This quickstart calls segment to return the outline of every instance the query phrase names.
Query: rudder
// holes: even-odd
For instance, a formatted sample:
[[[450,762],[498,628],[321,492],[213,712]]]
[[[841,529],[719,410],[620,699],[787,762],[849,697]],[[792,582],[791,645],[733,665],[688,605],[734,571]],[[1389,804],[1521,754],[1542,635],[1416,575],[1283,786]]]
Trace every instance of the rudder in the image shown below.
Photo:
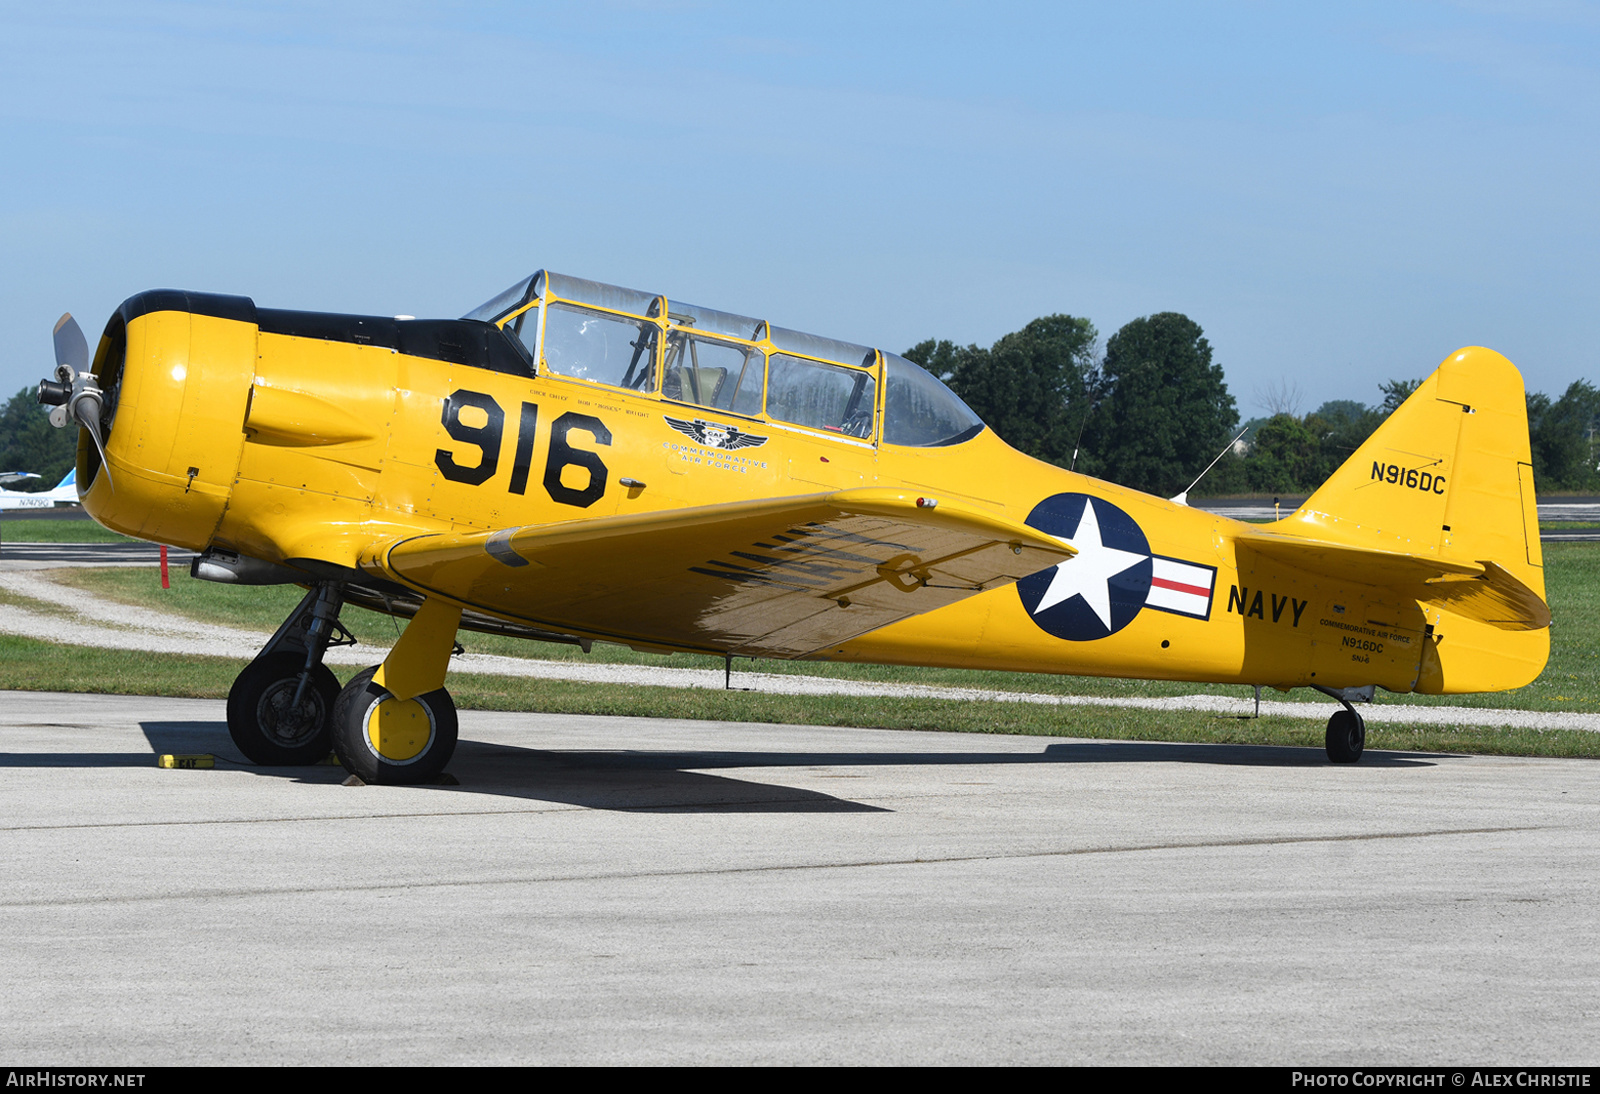
[[[1470,346],[1451,354],[1295,514],[1276,525],[1276,531],[1368,548],[1406,552],[1452,562],[1492,563],[1542,598],[1545,592],[1523,380],[1513,364],[1495,351]],[[1528,683],[1542,670],[1548,654],[1549,629],[1510,631],[1461,617],[1435,603],[1423,605],[1432,629],[1416,690],[1442,692],[1501,690]]]

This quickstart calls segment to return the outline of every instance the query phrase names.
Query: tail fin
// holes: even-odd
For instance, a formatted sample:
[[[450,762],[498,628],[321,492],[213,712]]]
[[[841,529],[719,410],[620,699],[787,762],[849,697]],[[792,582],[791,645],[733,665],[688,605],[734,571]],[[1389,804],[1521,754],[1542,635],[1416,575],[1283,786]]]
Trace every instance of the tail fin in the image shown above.
[[[45,495],[56,505],[71,504],[79,504],[81,500],[76,486],[76,466],[67,472],[60,482]]]
[[[1542,606],[1545,589],[1523,383],[1518,370],[1498,352],[1471,346],[1452,354],[1300,509],[1273,529],[1281,534],[1436,560],[1444,570],[1461,563],[1483,568],[1491,582],[1513,591],[1518,584]],[[1419,599],[1433,629],[1416,690],[1434,692],[1500,690],[1528,683],[1542,670],[1548,654],[1548,630],[1541,626],[1509,630],[1486,621],[1482,614],[1450,610],[1452,600],[1461,601],[1458,591]]]

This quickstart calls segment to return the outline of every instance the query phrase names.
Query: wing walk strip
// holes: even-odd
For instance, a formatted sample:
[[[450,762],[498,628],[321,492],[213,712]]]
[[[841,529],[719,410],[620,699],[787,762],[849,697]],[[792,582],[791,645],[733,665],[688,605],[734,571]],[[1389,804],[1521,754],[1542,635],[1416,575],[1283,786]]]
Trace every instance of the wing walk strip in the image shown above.
[[[851,574],[860,566],[878,567],[877,559],[836,548],[823,546],[816,540],[824,538],[843,539],[850,542],[862,542],[867,538],[838,530],[815,531],[791,527],[785,535],[774,535],[785,547],[759,542],[752,546],[798,555],[793,559],[761,555],[746,551],[734,550],[728,554],[757,564],[753,567],[712,559],[699,566],[688,567],[690,572],[736,581],[792,586],[798,589],[823,588],[841,574]],[[773,576],[764,575],[762,567],[782,567],[787,572]],[[904,552],[910,550],[906,545],[885,541],[873,541]],[[829,566],[829,561],[850,564],[846,566]],[[791,569],[807,576],[803,577],[788,573]],[[818,576],[823,580],[807,580]]]
[[[485,542],[485,549],[490,556],[510,567],[525,567],[529,565],[528,560],[519,555],[511,546],[511,538],[515,529],[506,529],[490,535]]]
[[[831,870],[1052,859],[1099,855],[1416,839],[1542,831],[1549,826],[1507,826],[1398,832],[1269,837],[1024,851],[1015,853],[969,854],[809,863],[796,863],[681,870],[646,870],[466,879],[436,879],[326,886],[280,886],[118,896],[99,896],[54,900],[0,900],[0,908],[27,908],[149,903],[347,892],[363,892],[581,883],[585,882],[769,874]],[[451,815],[466,818],[482,815],[475,811]],[[528,810],[519,812],[540,813],[551,810]],[[372,817],[350,817],[354,820],[368,820]],[[742,803],[717,803],[736,807]]]

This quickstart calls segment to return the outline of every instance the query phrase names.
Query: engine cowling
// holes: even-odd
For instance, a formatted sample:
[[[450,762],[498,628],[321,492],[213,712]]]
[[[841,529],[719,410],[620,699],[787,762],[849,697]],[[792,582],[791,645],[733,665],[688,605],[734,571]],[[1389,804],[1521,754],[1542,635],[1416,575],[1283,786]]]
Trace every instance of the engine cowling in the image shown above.
[[[157,289],[128,298],[111,318],[97,348],[92,369],[103,393],[102,430],[110,475],[102,474],[101,457],[87,433],[80,433],[77,464],[80,494],[87,512],[107,527],[137,537],[200,551],[209,545],[229,502],[245,439],[244,424],[256,365],[258,328],[255,305],[248,298]]]

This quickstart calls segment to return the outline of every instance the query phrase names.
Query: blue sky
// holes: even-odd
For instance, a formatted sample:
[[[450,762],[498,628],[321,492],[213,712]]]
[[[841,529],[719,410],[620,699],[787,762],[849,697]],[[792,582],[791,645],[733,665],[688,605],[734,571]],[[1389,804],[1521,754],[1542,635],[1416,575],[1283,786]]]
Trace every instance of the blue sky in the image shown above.
[[[1487,344],[1516,361],[1531,388],[1557,395],[1576,378],[1600,379],[1600,3],[733,4],[605,3],[0,4],[0,397],[36,380],[50,367],[49,327],[70,309],[93,338],[120,299],[164,286],[247,294],[265,306],[457,316],[539,266],[666,294],[896,351],[929,336],[985,344],[1045,313],[1087,315],[1106,337],[1138,315],[1181,310],[1203,326],[1246,418],[1270,388],[1298,389],[1304,411],[1335,397],[1377,402],[1381,380],[1424,375],[1458,345]]]

